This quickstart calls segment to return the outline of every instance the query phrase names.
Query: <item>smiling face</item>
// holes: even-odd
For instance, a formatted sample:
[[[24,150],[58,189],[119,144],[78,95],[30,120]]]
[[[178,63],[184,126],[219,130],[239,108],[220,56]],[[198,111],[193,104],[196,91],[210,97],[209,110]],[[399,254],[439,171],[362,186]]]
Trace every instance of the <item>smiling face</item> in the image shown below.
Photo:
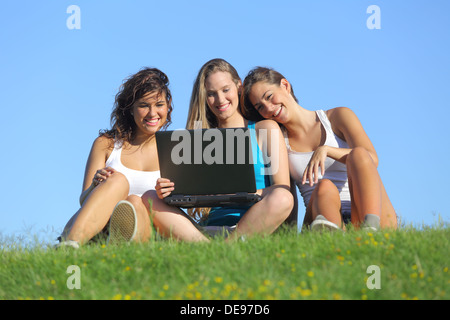
[[[168,110],[168,103],[164,92],[153,91],[146,94],[138,100],[133,104],[132,113],[137,127],[137,131],[149,135],[153,135],[159,130],[163,127],[167,120]]]
[[[240,81],[237,86],[232,78],[231,74],[227,72],[218,71],[209,75],[205,80],[206,100],[209,108],[216,117],[218,121],[219,125],[225,121],[229,120],[237,115],[240,116],[237,111],[239,104],[239,97],[238,93],[240,85]]]
[[[265,118],[274,120],[280,123],[287,123],[289,114],[288,105],[290,105],[293,99],[290,94],[290,86],[286,79],[282,79],[280,85],[270,83],[263,81],[258,82],[253,85],[249,93],[249,100],[256,110]]]

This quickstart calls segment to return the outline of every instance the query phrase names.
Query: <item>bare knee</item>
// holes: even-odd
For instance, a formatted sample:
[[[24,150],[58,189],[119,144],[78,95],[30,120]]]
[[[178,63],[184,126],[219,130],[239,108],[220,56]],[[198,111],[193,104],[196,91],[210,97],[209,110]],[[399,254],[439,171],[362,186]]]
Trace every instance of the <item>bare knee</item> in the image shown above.
[[[354,147],[347,157],[346,164],[348,166],[358,166],[375,165],[375,164],[370,154],[365,148],[361,147]]]
[[[323,179],[319,181],[314,190],[314,193],[318,196],[316,197],[334,196],[339,196],[339,192],[336,186],[331,180],[327,179]]]
[[[288,217],[292,210],[294,206],[294,199],[290,191],[283,188],[275,188],[271,193],[267,200],[267,208],[271,214],[276,215],[280,217],[281,221],[283,221]]]
[[[128,194],[129,190],[129,184],[128,180],[125,175],[119,172],[116,171],[112,173],[110,177],[103,182],[104,184],[109,186],[117,190],[122,190]]]
[[[163,200],[159,199],[155,190],[150,190],[146,192],[145,192],[142,197],[142,201],[145,206],[149,211],[149,213],[154,214],[154,212],[163,211],[165,210],[166,206],[167,206]]]

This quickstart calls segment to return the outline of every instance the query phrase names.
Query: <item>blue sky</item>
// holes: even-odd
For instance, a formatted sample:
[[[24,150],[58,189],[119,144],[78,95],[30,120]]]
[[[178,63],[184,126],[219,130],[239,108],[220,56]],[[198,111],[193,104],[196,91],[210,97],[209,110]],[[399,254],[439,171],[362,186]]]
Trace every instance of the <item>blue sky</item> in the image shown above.
[[[1,102],[0,133],[3,140],[0,160],[1,180],[0,234],[4,237],[35,234],[56,235],[78,208],[85,165],[90,148],[100,129],[110,128],[109,118],[115,95],[124,78],[147,66],[160,68],[169,76],[175,107],[171,129],[184,127],[193,82],[200,67],[210,59],[220,57],[234,65],[243,79],[251,68],[258,65],[274,67],[290,80],[301,105],[310,110],[347,106],[357,114],[377,150],[380,162],[379,171],[392,202],[403,223],[434,225],[439,216],[449,221],[449,181],[450,135],[448,127],[450,92],[450,29],[448,23],[450,1],[349,0],[223,1],[127,1],[123,0],[23,1],[3,1],[0,7],[0,82]],[[80,7],[80,29],[68,29],[66,21],[72,17],[66,10],[71,4]],[[366,22],[373,15],[366,10],[372,4],[380,8],[380,29],[369,29]],[[304,209],[300,201],[300,217]]]

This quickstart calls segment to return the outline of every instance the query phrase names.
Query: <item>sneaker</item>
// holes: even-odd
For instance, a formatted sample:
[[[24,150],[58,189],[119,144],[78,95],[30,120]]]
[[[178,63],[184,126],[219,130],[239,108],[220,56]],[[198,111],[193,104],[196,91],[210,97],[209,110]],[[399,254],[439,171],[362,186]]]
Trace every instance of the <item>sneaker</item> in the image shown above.
[[[64,240],[66,241],[61,241],[61,242],[55,245],[55,249],[67,248],[71,248],[78,249],[80,248],[78,241],[70,240]]]
[[[366,214],[364,221],[364,222],[361,227],[363,228],[361,229],[369,232],[375,232],[379,230],[380,226],[380,217],[376,215],[372,214]]]
[[[118,202],[114,209],[109,222],[109,233],[107,243],[117,243],[123,241],[127,242],[133,239],[136,233],[137,229],[137,221],[136,212],[134,206],[129,202],[125,200]]]
[[[340,230],[340,228],[335,224],[329,221],[323,216],[322,215],[318,215],[315,220],[311,223],[310,227],[312,231],[321,231],[319,232],[327,231],[331,231]]]
[[[377,232],[378,230],[377,228],[369,226],[363,226],[362,229],[363,230],[367,232]]]

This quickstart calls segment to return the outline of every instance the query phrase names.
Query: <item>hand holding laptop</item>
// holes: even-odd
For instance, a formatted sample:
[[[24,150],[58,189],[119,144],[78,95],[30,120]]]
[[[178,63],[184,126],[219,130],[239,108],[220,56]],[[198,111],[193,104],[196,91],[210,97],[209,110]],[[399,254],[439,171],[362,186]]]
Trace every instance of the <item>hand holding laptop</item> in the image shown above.
[[[157,183],[155,187],[156,192],[158,196],[158,198],[162,199],[170,195],[170,194],[174,189],[174,182],[172,182],[168,179],[164,178],[158,178],[157,181]]]

